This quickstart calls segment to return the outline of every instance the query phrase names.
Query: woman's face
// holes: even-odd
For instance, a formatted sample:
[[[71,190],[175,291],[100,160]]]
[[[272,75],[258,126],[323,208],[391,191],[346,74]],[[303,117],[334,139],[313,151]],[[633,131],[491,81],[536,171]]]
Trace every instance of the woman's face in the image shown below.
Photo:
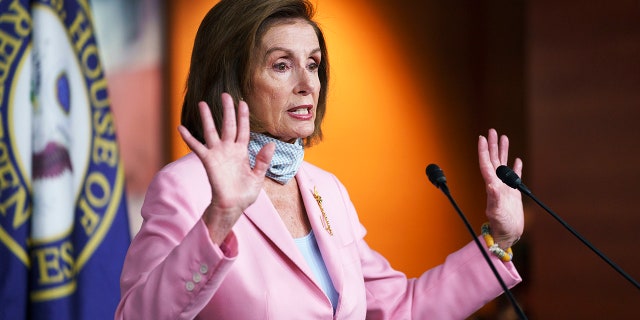
[[[313,27],[303,20],[296,20],[273,25],[265,32],[258,50],[257,61],[251,75],[251,89],[246,99],[253,117],[268,134],[282,141],[291,142],[298,138],[306,138],[314,132],[314,123],[321,84],[318,75],[318,67],[322,58],[319,42]]]

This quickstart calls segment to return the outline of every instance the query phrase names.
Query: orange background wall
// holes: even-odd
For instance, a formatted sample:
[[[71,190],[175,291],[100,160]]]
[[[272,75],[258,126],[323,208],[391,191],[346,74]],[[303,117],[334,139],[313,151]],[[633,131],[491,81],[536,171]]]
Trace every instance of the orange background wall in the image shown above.
[[[317,18],[327,38],[330,56],[331,74],[328,110],[324,125],[325,138],[322,143],[307,150],[305,159],[336,174],[346,186],[365,226],[369,232],[367,239],[371,246],[385,255],[395,267],[415,277],[428,268],[442,262],[446,255],[471,240],[458,217],[442,194],[429,183],[424,173],[426,165],[432,162],[440,163],[453,187],[455,196],[477,227],[483,219],[483,187],[480,183],[476,165],[475,144],[479,133],[469,127],[456,128],[454,133],[444,129],[455,124],[443,122],[440,113],[445,108],[430,91],[429,51],[417,52],[410,44],[399,40],[380,6],[371,5],[370,1],[322,0],[317,3]],[[214,2],[201,0],[170,4],[169,37],[171,128],[175,128],[179,122],[179,111],[195,33],[202,18]],[[177,134],[172,137],[172,157],[177,158],[188,151]],[[470,175],[475,183],[472,188],[460,188]],[[456,151],[462,146],[467,150],[461,153]]]

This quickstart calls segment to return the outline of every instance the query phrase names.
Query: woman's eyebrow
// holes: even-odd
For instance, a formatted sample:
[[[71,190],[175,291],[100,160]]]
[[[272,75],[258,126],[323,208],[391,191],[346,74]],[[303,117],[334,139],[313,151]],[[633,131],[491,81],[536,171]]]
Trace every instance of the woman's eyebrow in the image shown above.
[[[289,49],[282,47],[276,47],[278,46],[270,48],[265,52],[265,57],[269,55],[273,52],[277,51],[281,51],[285,52],[290,55],[293,55],[293,51]],[[310,52],[310,55],[314,54],[321,51],[320,47],[316,48]]]

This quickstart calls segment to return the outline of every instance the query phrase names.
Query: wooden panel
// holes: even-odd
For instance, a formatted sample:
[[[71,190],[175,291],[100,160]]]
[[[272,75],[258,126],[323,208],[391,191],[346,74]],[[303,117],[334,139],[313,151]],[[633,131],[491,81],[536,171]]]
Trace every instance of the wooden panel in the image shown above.
[[[640,173],[640,35],[640,7],[637,1],[549,1],[529,1],[529,91],[530,115],[529,120],[533,174],[529,176],[530,185],[537,195],[577,230],[637,280],[640,276],[640,261],[637,257],[637,245],[640,239],[640,211],[636,203]],[[535,223],[529,226],[533,244],[532,309],[536,319],[620,319],[633,317],[640,292],[566,231],[542,210],[534,209]]]

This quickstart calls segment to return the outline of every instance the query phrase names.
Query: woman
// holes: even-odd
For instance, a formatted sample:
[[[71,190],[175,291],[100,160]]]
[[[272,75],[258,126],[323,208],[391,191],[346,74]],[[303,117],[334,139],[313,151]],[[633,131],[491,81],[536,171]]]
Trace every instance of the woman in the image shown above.
[[[501,289],[476,246],[471,243],[448,257],[445,263],[412,280],[392,269],[384,258],[368,247],[363,238],[365,231],[343,185],[331,174],[303,161],[303,146],[309,146],[321,139],[321,123],[325,111],[329,68],[324,37],[313,19],[313,6],[305,0],[222,0],[204,18],[196,36],[179,133],[193,152],[161,169],[150,185],[142,210],[144,221],[128,252],[121,280],[122,298],[115,317],[122,319],[463,319],[501,293]],[[522,233],[524,224],[520,194],[504,185],[495,175],[495,167],[507,162],[508,140],[491,129],[487,139],[481,136],[478,145],[481,172],[487,184],[487,214],[496,243],[506,250]],[[521,280],[511,262],[503,262],[494,256],[496,266],[509,287]],[[523,163],[517,159],[513,168],[520,174]]]

